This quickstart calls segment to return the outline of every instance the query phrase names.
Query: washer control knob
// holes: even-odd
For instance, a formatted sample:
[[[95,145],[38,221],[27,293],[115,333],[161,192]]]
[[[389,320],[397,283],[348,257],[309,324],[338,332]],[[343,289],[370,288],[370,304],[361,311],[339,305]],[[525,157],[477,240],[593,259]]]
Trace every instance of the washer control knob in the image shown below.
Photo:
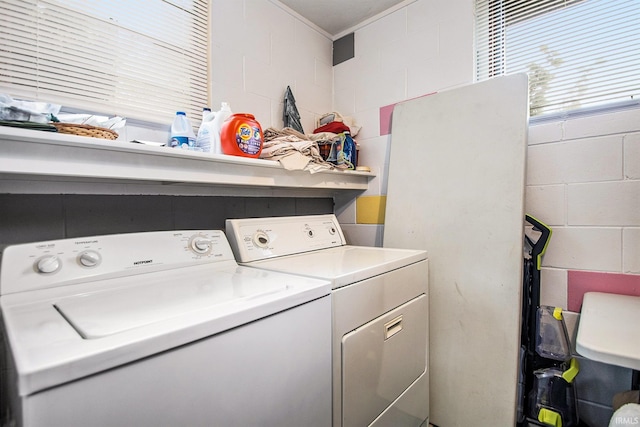
[[[211,248],[212,242],[206,238],[199,236],[195,236],[191,241],[191,249],[195,252],[199,254],[203,254],[208,252]]]
[[[94,251],[85,251],[80,253],[78,257],[78,261],[81,266],[89,268],[95,267],[99,265],[102,261],[101,256],[98,252]]]
[[[267,248],[270,240],[268,235],[263,231],[259,231],[254,234],[253,239],[253,243],[257,246],[261,248]]]
[[[53,255],[48,255],[42,257],[36,261],[35,268],[38,273],[45,274],[51,274],[56,272],[60,269],[62,265],[60,260],[57,256]]]

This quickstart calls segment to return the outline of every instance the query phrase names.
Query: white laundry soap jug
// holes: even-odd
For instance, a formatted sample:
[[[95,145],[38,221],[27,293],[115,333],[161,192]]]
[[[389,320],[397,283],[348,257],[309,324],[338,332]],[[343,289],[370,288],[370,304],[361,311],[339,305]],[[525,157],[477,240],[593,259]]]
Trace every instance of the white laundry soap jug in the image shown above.
[[[233,114],[228,103],[223,101],[221,104],[221,109],[216,113],[211,126],[212,144],[212,153],[221,154],[222,152],[220,135],[221,135],[222,124]]]
[[[196,140],[196,147],[200,148],[203,152],[207,153],[211,153],[215,152],[214,147],[213,141],[214,127],[213,128],[215,116],[219,113],[209,111],[207,112],[203,112],[203,119],[199,129],[198,134]]]

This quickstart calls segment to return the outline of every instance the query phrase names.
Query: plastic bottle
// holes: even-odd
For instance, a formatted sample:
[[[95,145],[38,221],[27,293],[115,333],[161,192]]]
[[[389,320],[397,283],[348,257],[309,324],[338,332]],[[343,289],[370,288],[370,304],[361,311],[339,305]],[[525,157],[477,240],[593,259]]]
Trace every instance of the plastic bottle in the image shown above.
[[[224,154],[254,158],[259,157],[262,150],[263,140],[262,128],[253,115],[245,113],[234,114],[222,124],[221,139],[221,147]]]
[[[192,127],[186,116],[186,112],[178,111],[171,126],[170,139],[169,146],[178,148],[189,149],[195,148],[195,144],[196,138]]]
[[[207,115],[211,113],[211,108],[207,107],[203,107],[202,116],[203,122]]]
[[[196,141],[196,146],[200,148],[203,152],[218,154],[222,153],[220,139],[220,135],[222,124],[232,113],[227,102],[222,102],[220,111],[216,112],[211,112],[210,109],[208,114],[203,113],[203,121],[198,133]]]
[[[202,151],[206,153],[211,153],[215,152],[213,144],[213,132],[214,134],[213,125],[214,119],[218,113],[212,112],[209,108],[208,112],[203,110],[203,119],[199,129],[198,134],[196,140],[196,147]]]
[[[211,126],[212,144],[212,148],[211,152],[214,153],[219,154],[223,152],[221,146],[221,133],[223,124],[232,114],[229,104],[222,101],[220,110],[216,113]]]

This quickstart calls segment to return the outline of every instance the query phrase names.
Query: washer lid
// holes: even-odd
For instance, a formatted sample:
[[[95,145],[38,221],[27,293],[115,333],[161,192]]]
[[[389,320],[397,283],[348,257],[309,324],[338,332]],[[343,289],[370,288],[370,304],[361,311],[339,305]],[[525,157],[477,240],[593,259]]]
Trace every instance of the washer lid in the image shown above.
[[[15,362],[19,394],[23,396],[51,387],[109,369],[201,339],[283,311],[330,294],[330,282],[238,266],[234,265],[223,268],[210,264],[84,283],[0,296],[0,303],[8,344]]]
[[[367,279],[426,259],[428,254],[424,251],[417,250],[356,246],[347,245],[310,252],[253,262],[244,264],[250,266],[273,271],[277,271],[330,280],[334,289]]]
[[[232,302],[237,305],[247,298],[255,299],[271,294],[275,294],[287,291],[289,287],[286,283],[270,281],[258,282],[250,280],[240,281],[230,280],[228,275],[219,274],[209,276],[184,277],[179,284],[173,279],[162,279],[156,282],[121,288],[85,295],[74,295],[60,300],[53,305],[83,338],[92,339],[108,336],[142,326],[169,319],[187,313],[205,309],[215,310],[219,306]]]

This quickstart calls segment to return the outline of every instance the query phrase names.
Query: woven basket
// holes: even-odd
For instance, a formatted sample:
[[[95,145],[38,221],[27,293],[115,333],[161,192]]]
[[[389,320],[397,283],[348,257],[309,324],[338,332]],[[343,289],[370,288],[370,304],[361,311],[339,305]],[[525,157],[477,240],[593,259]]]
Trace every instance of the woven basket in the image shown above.
[[[59,133],[71,134],[75,135],[114,140],[118,138],[118,133],[110,129],[87,125],[80,124],[60,123],[50,123],[57,128]]]

